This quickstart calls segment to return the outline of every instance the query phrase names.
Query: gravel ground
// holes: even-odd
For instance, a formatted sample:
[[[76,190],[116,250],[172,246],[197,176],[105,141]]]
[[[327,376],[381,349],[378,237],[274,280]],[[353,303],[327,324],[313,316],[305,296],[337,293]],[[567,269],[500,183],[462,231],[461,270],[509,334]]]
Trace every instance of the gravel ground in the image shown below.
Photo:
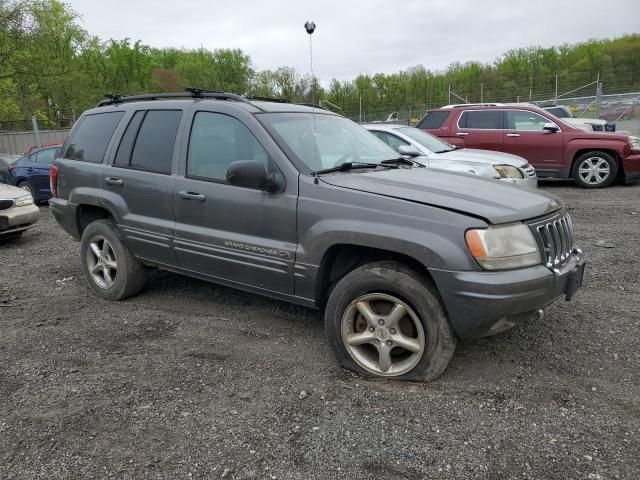
[[[78,247],[56,224],[47,208],[42,208],[42,221],[19,241],[0,246],[0,478],[69,478],[388,479],[452,478],[479,479],[640,479],[640,337],[637,332],[640,316],[640,185],[595,191],[583,191],[566,182],[546,182],[542,188],[566,199],[573,211],[577,241],[589,257],[585,285],[572,302],[560,301],[548,308],[545,321],[532,322],[496,337],[461,342],[449,370],[430,385],[369,380],[339,369],[325,340],[320,313],[168,273],[157,273],[143,294],[120,304],[101,301],[90,293],[79,268]]]

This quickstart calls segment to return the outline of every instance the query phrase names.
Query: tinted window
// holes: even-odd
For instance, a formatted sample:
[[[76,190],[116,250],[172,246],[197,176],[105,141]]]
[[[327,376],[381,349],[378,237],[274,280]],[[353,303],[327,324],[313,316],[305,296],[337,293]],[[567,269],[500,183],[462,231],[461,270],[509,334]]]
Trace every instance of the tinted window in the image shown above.
[[[132,154],[130,164],[132,168],[160,173],[170,173],[175,141],[182,113],[181,111],[150,110],[146,114],[140,127]]]
[[[226,180],[226,173],[231,163],[240,160],[256,160],[262,162],[267,168],[268,156],[266,152],[247,127],[235,118],[222,114],[206,112],[198,112],[194,119],[190,137],[187,165],[187,175],[219,180]]]
[[[38,163],[47,165],[51,165],[55,159],[59,149],[52,148],[50,149],[42,150],[31,156],[31,160]]]
[[[110,112],[106,113],[96,114],[86,116],[81,119],[79,124],[67,142],[63,156],[64,158],[98,163],[102,163],[109,142],[118,124],[124,115],[124,112]]]
[[[542,131],[545,123],[549,123],[549,120],[542,116],[532,112],[524,111],[509,110],[507,113],[507,128],[511,130],[530,131]]]
[[[139,128],[145,113],[144,111],[137,111],[132,118],[123,136],[118,149],[114,163],[117,165],[130,165],[131,155]]]
[[[417,128],[426,129],[436,129],[440,128],[448,117],[450,113],[449,111],[434,111],[432,112],[428,112],[420,121],[416,126]]]
[[[502,111],[498,110],[470,110],[463,112],[460,118],[459,123],[460,128],[485,129],[500,129],[501,127]]]

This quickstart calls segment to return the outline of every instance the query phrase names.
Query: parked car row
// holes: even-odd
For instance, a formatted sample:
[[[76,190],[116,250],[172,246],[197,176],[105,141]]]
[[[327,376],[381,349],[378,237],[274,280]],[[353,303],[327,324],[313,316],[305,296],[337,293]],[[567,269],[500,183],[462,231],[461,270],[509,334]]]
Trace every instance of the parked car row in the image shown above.
[[[30,147],[25,155],[21,156],[9,155],[0,156],[0,183],[16,186],[32,195],[33,198],[36,203],[47,201],[51,196],[49,177],[50,168],[53,162],[60,152],[61,142],[55,142],[43,147]]]
[[[467,148],[490,150],[518,155],[535,167],[538,177],[573,178],[578,185],[585,188],[600,188],[608,186],[617,180],[631,182],[640,179],[640,138],[616,133],[588,132],[578,128],[542,109],[530,104],[463,104],[447,106],[439,109],[429,110],[416,126],[456,146]]]

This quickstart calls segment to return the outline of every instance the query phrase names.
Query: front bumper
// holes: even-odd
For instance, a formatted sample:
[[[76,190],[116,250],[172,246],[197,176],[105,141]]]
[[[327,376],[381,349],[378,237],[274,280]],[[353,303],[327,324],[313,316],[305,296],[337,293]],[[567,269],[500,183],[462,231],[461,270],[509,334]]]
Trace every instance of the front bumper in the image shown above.
[[[626,157],[622,160],[625,176],[625,182],[628,183],[634,182],[640,179],[640,154],[635,153]]]
[[[501,178],[500,181],[502,181],[531,188],[538,188],[538,181],[537,177],[527,177],[522,179],[506,178]]]
[[[563,295],[568,301],[580,286],[585,262],[580,256],[572,255],[567,263],[559,269],[560,273],[555,274],[544,266],[539,266],[502,272],[456,271],[430,270],[444,302],[450,324],[458,336],[465,338],[480,337],[493,334],[506,329],[500,326],[508,325],[512,326],[524,320],[537,311],[545,307]]]
[[[38,220],[40,216],[39,208],[33,204],[28,206],[15,207],[5,210],[0,211],[0,236],[7,235],[31,228]]]

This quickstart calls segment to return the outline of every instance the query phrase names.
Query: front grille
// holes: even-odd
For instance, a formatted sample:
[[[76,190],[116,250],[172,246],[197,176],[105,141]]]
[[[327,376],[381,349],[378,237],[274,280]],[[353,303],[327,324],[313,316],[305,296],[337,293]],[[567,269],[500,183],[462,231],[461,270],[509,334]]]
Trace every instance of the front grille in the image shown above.
[[[8,199],[0,199],[0,211],[5,210],[7,210],[13,207],[14,205],[14,200]]]
[[[573,237],[573,228],[571,219],[569,213],[565,213],[530,225],[536,235],[543,252],[544,260],[546,267],[553,269],[563,265],[569,259],[574,248]]]
[[[526,177],[528,178],[532,178],[536,177],[536,173],[535,169],[532,165],[528,164],[527,164],[522,167],[522,169]]]

